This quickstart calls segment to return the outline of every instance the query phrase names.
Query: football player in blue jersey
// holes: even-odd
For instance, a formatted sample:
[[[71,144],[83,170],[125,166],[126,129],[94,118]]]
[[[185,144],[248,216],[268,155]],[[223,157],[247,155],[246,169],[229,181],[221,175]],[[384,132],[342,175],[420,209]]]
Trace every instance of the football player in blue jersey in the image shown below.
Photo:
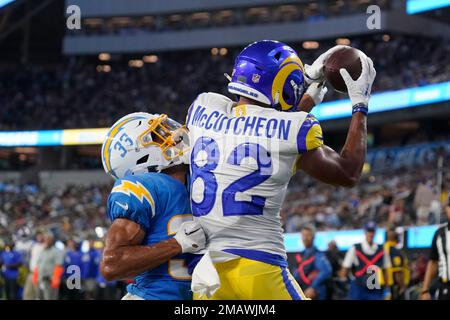
[[[186,300],[191,299],[189,265],[194,259],[192,254],[204,248],[205,244],[205,235],[198,223],[192,221],[186,177],[187,166],[182,162],[187,138],[181,125],[163,115],[153,115],[146,113],[133,113],[122,118],[111,127],[102,146],[102,160],[105,171],[116,179],[115,183],[107,202],[107,212],[112,224],[107,234],[100,269],[103,276],[107,281],[134,277],[134,283],[127,287],[128,294],[122,299],[131,300],[154,299]]]

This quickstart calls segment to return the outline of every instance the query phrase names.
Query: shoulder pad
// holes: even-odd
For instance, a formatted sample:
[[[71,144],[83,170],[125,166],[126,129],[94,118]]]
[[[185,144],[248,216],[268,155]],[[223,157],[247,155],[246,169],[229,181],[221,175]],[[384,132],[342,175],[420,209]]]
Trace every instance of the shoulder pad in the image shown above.
[[[199,95],[198,100],[199,103],[220,105],[226,105],[232,103],[233,101],[224,95],[212,92],[206,92],[208,93],[203,93]]]

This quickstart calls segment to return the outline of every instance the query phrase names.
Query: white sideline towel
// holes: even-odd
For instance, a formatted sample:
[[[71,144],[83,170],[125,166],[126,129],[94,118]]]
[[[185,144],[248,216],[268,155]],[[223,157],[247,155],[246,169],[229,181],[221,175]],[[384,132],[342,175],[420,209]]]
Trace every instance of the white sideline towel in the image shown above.
[[[220,287],[220,279],[216,269],[213,262],[223,262],[238,258],[239,256],[221,251],[207,251],[198,263],[194,269],[192,276],[191,289],[194,293],[197,293],[200,299],[204,294],[209,299]]]
[[[129,293],[128,293],[120,300],[146,300],[144,299],[143,298],[133,294]]]

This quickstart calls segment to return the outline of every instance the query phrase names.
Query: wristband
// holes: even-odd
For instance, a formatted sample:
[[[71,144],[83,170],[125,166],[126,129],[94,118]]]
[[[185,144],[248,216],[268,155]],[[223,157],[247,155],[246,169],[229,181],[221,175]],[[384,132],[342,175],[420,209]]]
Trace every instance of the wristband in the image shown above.
[[[368,106],[366,104],[362,103],[359,103],[354,105],[352,110],[352,114],[354,114],[358,112],[360,112],[367,116],[368,112]]]

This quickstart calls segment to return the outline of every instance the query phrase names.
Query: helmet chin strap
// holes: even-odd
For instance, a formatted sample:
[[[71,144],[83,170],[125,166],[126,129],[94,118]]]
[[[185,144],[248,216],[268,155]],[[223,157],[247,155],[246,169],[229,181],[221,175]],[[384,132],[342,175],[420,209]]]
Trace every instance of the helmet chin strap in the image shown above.
[[[282,111],[282,108],[280,103],[279,102],[279,91],[277,91],[275,95],[274,100],[273,106],[276,110],[281,111]]]
[[[277,91],[275,95],[273,103],[274,105],[278,105],[279,103],[279,91]]]

